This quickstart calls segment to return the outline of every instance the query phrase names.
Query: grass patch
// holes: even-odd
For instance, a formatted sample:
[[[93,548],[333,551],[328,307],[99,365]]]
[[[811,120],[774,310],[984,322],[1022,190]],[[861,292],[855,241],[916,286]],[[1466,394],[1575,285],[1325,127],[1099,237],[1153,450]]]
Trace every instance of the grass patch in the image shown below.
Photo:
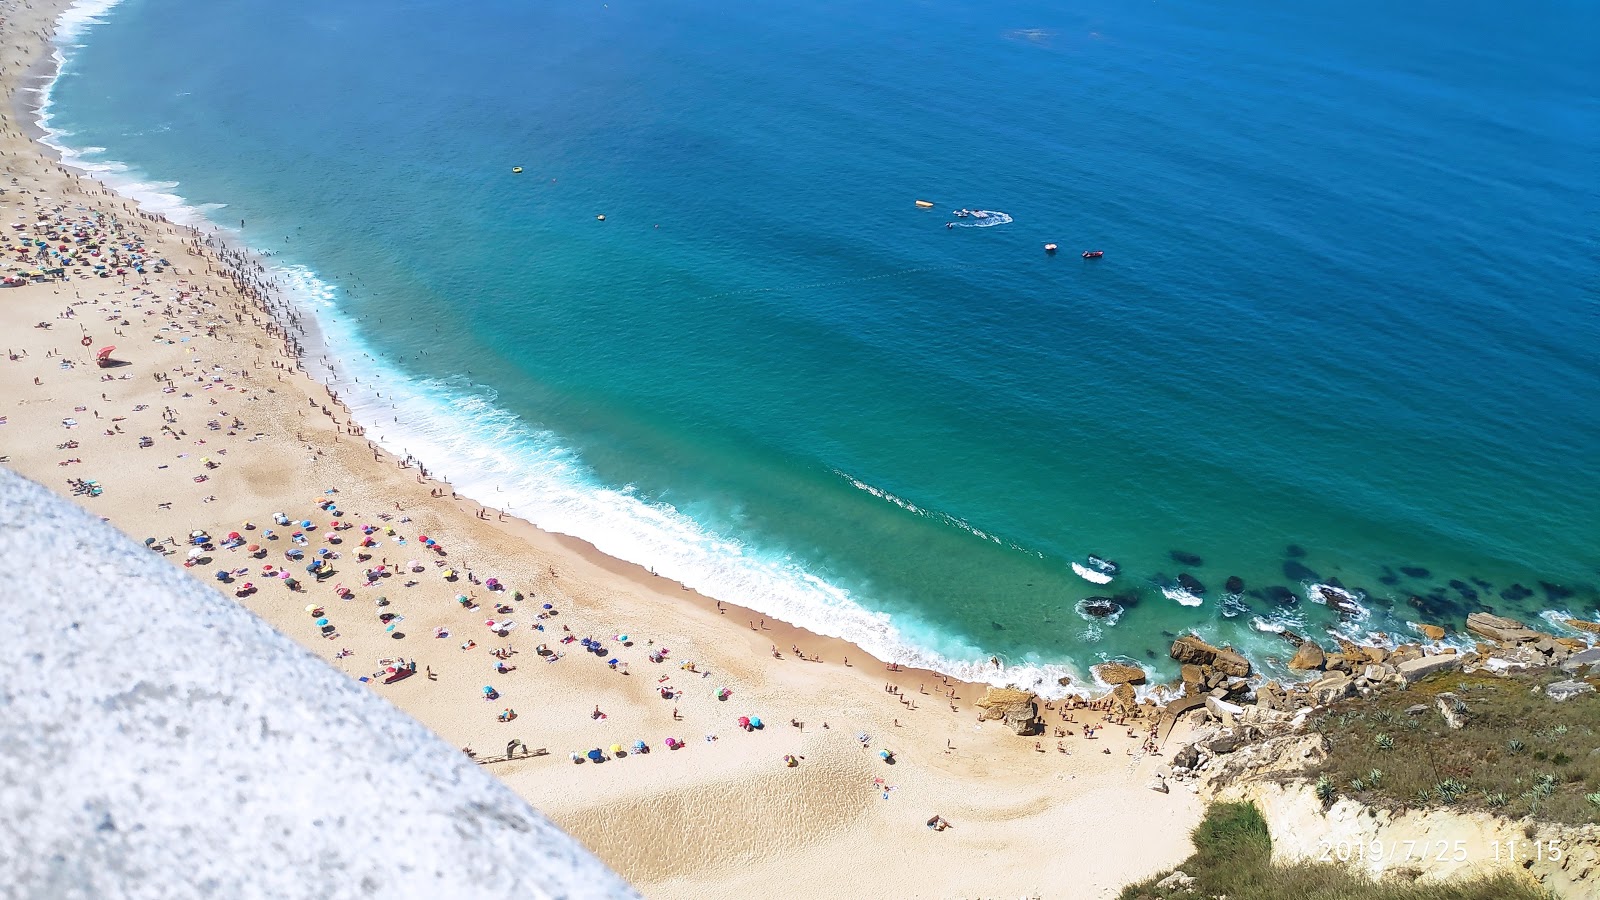
[[[1170,872],[1123,889],[1120,900],[1201,900],[1225,895],[1230,900],[1457,900],[1553,900],[1553,896],[1511,873],[1447,885],[1374,882],[1340,864],[1303,863],[1290,866],[1271,865],[1271,838],[1266,824],[1254,803],[1214,803],[1192,835],[1197,850],[1178,869],[1196,879],[1190,887],[1161,890],[1154,885]]]
[[[1531,691],[1556,676],[1538,673],[1499,677],[1480,674],[1442,673],[1418,682],[1406,691],[1391,690],[1374,697],[1340,700],[1308,726],[1328,737],[1331,747],[1328,763],[1312,774],[1326,803],[1345,796],[1385,808],[1451,807],[1486,810],[1513,819],[1525,816],[1556,823],[1581,824],[1600,819],[1600,697],[1591,693],[1559,704]],[[1435,705],[1439,693],[1453,693],[1465,707],[1466,726],[1451,731]],[[1419,715],[1406,715],[1406,709],[1420,703],[1429,707]]]

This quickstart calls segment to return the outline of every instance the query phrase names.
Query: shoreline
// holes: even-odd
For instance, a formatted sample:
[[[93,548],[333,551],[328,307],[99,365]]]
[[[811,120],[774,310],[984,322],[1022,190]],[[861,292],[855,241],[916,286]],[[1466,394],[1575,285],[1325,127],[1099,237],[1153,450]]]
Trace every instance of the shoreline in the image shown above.
[[[777,622],[712,599],[576,539],[489,515],[369,442],[287,347],[293,339],[259,280],[266,262],[202,230],[147,213],[88,173],[75,174],[8,115],[3,138],[9,186],[0,201],[26,227],[9,233],[131,246],[143,261],[173,260],[145,275],[93,278],[78,248],[73,277],[0,290],[0,320],[9,336],[0,392],[17,399],[0,414],[0,456],[10,466],[184,562],[182,534],[242,532],[265,547],[205,550],[192,575],[216,587],[315,654],[487,762],[503,742],[547,749],[549,756],[510,755],[491,770],[651,896],[737,896],[785,882],[842,893],[996,893],[1112,895],[1121,885],[1182,859],[1201,806],[1193,796],[1159,794],[1143,787],[1162,760],[1112,723],[1104,737],[1081,733],[1104,712],[1046,705],[1043,721],[1070,734],[1020,738],[1001,723],[969,719],[982,687],[913,668],[891,672],[860,647]],[[344,522],[373,526],[386,572],[360,583],[361,534],[310,535],[306,546],[338,555],[334,585],[304,575],[299,593],[261,575],[262,560],[282,565],[287,536],[266,540],[274,512],[325,518],[312,500],[333,501]],[[34,69],[53,52],[54,23],[68,4],[4,1],[0,9],[21,44],[0,54],[14,111]],[[622,669],[575,654],[539,667],[531,643],[557,644],[565,629],[600,636]],[[574,765],[563,753],[684,737],[687,747]],[[894,846],[895,854],[843,872],[836,859],[865,845]],[[479,691],[488,682],[519,715],[502,723]],[[384,662],[399,658],[417,667],[417,676],[384,684]],[[501,638],[480,624],[486,616],[514,618],[520,627]],[[92,347],[115,342],[112,369],[93,365]],[[484,651],[497,643],[513,651],[506,672]],[[305,613],[308,605],[332,620],[328,639]],[[733,719],[762,714],[769,727],[745,731]],[[6,236],[9,256],[46,258]],[[434,534],[449,550],[423,551],[420,534]],[[954,823],[946,833],[922,827],[931,814]],[[491,576],[526,597],[486,589]],[[651,662],[646,651],[671,646],[667,662]],[[695,817],[696,829],[673,827],[684,814]],[[958,862],[983,857],[983,872]],[[799,664],[795,646],[819,661]],[[629,647],[613,635],[640,635]]]

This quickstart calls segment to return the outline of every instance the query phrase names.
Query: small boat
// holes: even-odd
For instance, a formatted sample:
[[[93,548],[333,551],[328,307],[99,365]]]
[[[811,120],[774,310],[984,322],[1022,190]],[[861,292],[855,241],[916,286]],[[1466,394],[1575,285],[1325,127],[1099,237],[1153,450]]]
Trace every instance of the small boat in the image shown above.
[[[933,202],[922,200],[916,200],[915,204],[917,207],[926,209],[934,206]]]
[[[981,210],[974,210],[970,212],[973,217],[981,219],[986,218],[990,215],[987,211]]]
[[[1085,259],[1095,259],[1103,257],[1105,251],[1097,250],[1087,250],[1082,253],[1082,257]]]
[[[521,174],[523,171],[523,167],[519,166],[514,166],[511,171],[515,174]]]
[[[1058,249],[1058,245],[1054,243],[1046,243],[1044,246],[1044,251],[1048,254],[1052,254],[1056,253]]]

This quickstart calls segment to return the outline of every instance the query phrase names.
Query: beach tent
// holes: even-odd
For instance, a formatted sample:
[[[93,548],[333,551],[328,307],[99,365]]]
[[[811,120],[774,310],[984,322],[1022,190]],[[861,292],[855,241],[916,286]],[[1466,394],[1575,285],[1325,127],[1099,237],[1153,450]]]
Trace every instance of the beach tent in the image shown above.
[[[761,729],[763,726],[761,719],[758,717],[752,717],[749,722],[750,726],[755,729]]]
[[[747,717],[740,716],[737,720],[737,724],[739,727],[748,729],[751,724],[751,720]]]
[[[634,752],[642,753],[647,752],[648,748],[645,742],[641,740],[638,740],[634,742],[633,748]]]
[[[623,751],[623,747],[619,744],[613,744],[610,749],[613,755],[620,755]]]
[[[587,755],[589,759],[595,762],[601,761],[604,757],[604,753],[600,749],[596,748],[588,751]]]

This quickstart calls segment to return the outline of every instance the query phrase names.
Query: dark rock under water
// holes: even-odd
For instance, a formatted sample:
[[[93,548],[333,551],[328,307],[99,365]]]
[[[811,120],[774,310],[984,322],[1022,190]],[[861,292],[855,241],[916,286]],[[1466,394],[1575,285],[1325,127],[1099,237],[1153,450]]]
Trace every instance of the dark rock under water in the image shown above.
[[[1296,582],[1317,581],[1321,580],[1316,572],[1294,559],[1284,561],[1283,572],[1286,579]]]
[[[1263,592],[1271,602],[1282,605],[1290,605],[1299,602],[1299,595],[1287,587],[1276,585],[1272,585],[1263,589]]]
[[[1229,576],[1225,583],[1225,589],[1228,593],[1235,594],[1239,594],[1243,592],[1244,588],[1244,580],[1238,576]]]
[[[1302,558],[1307,555],[1305,549],[1295,544],[1291,544],[1286,547],[1285,554],[1288,558],[1295,559]]]
[[[1557,602],[1564,600],[1573,596],[1574,592],[1570,589],[1563,586],[1550,583],[1542,580],[1538,582],[1547,597],[1551,602]]]
[[[1205,587],[1198,579],[1188,573],[1180,573],[1177,577],[1177,583],[1186,591],[1197,596],[1205,593]]]
[[[1170,550],[1169,557],[1180,564],[1191,567],[1199,567],[1203,566],[1203,559],[1197,555],[1178,550]]]
[[[1400,571],[1408,577],[1416,579],[1427,579],[1431,577],[1431,572],[1427,568],[1412,566],[1401,566]]]
[[[1519,601],[1534,595],[1534,591],[1518,583],[1515,583],[1500,592],[1500,596],[1504,599],[1514,602]]]

